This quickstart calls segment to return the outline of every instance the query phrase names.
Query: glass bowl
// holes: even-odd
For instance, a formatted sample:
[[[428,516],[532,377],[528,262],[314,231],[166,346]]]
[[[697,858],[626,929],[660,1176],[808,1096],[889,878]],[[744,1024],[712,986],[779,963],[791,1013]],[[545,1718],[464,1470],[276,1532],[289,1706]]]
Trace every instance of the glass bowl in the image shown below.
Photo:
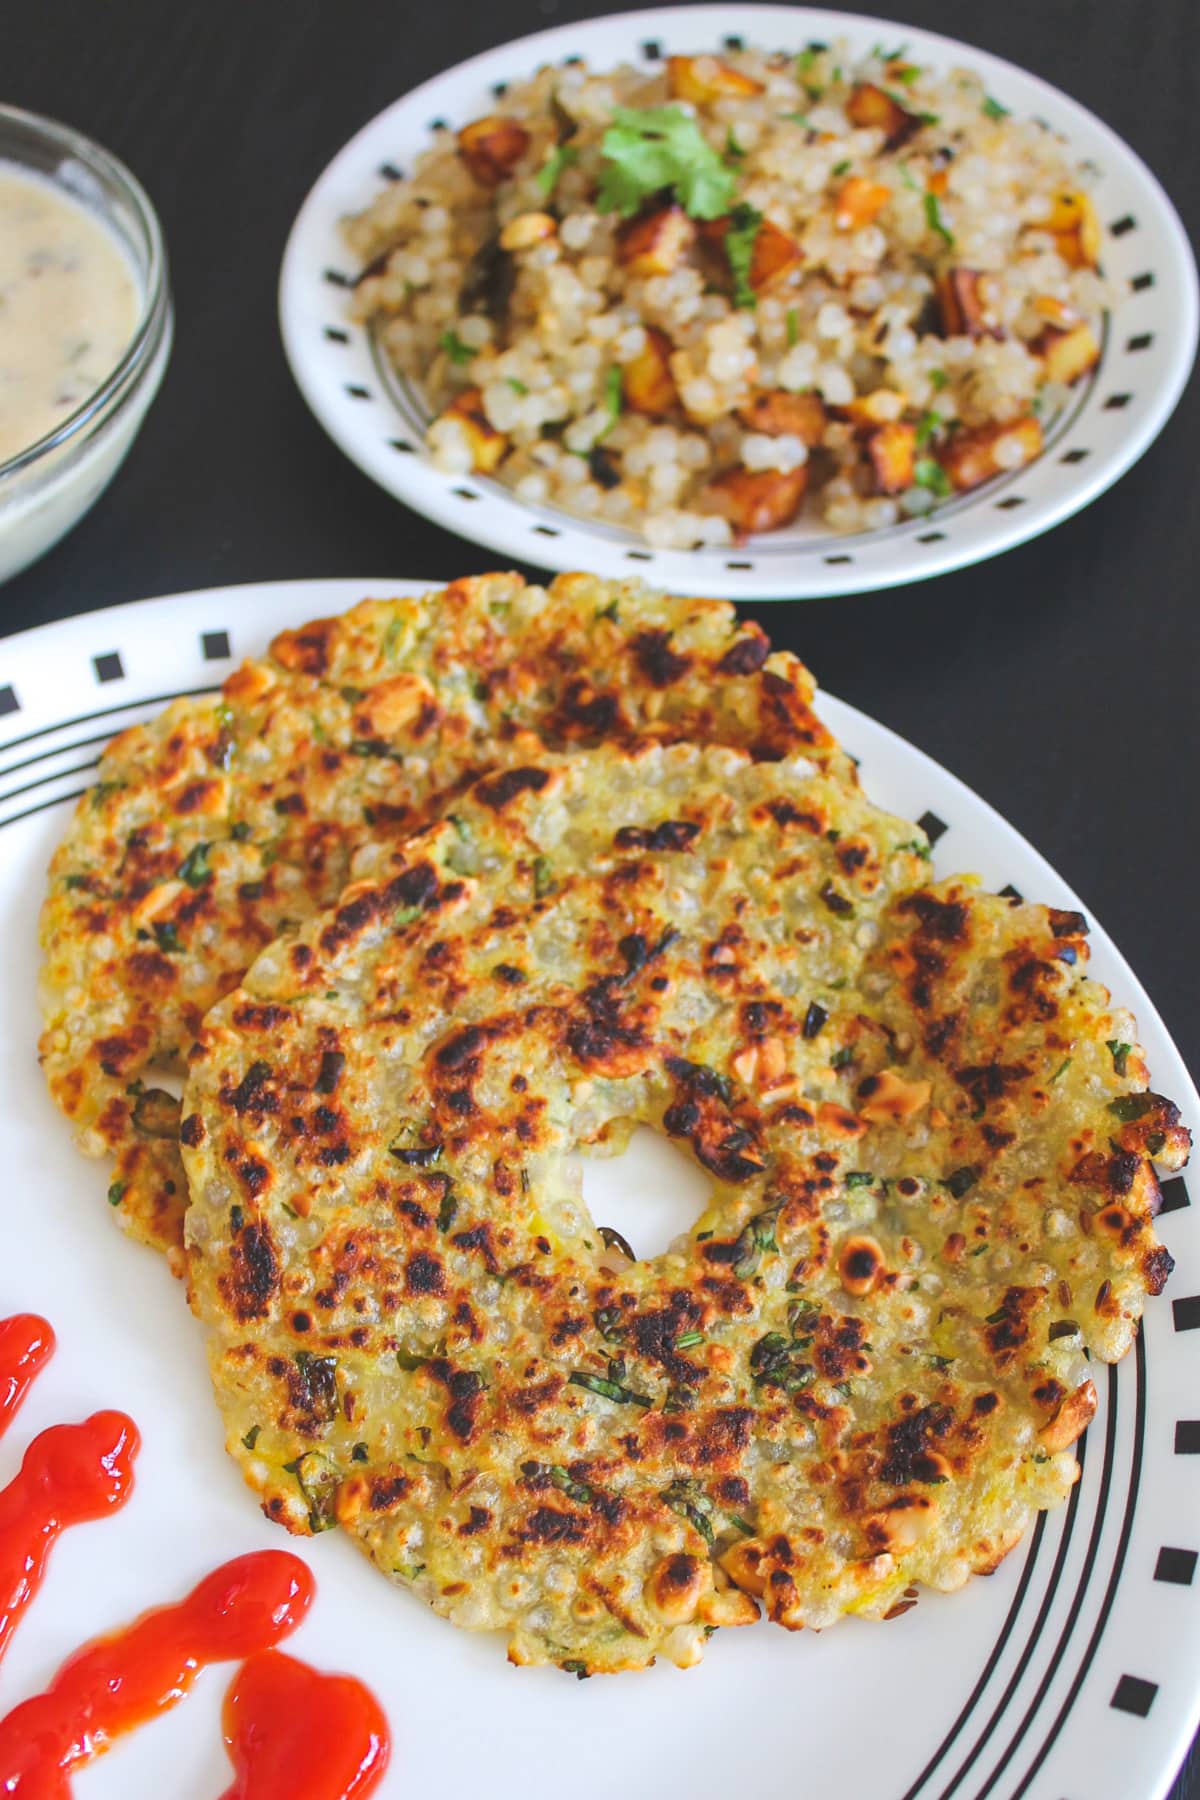
[[[43,177],[100,221],[118,241],[131,263],[140,299],[139,319],[124,354],[103,383],[54,430],[0,464],[0,582],[34,561],[78,522],[111,480],[132,443],[160,383],[169,356],[173,324],[165,249],[159,221],[141,185],[115,157],[77,132],[57,122],[6,106],[0,106],[0,163]]]

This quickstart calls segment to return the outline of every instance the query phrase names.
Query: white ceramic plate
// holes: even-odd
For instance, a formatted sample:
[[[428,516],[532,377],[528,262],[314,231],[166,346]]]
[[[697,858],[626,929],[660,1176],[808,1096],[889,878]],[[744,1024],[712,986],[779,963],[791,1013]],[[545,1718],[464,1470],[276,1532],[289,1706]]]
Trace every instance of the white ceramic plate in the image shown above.
[[[1156,179],[1131,149],[1094,116],[1044,81],[969,45],[890,22],[804,7],[734,5],[668,8],[557,27],[475,57],[407,94],[375,118],[332,160],[303,205],[288,241],[279,288],[284,347],[299,387],[317,418],[342,450],[385,489],[444,527],[524,562],[561,570],[582,567],[609,576],[640,572],[665,589],[738,598],[804,598],[880,588],[932,576],[996,554],[1040,533],[1090,503],[1137,460],[1165,424],[1185,383],[1196,350],[1197,274],[1183,226]],[[791,49],[843,37],[865,52],[875,41],[907,41],[913,60],[941,69],[967,65],[985,74],[989,91],[1015,114],[1040,118],[1065,139],[1071,156],[1096,165],[1095,202],[1110,234],[1104,262],[1120,302],[1106,320],[1101,364],[1047,428],[1046,448],[1036,463],[940,507],[934,515],[868,534],[832,536],[817,523],[753,539],[744,547],[656,552],[629,531],[520,501],[498,481],[441,474],[422,450],[429,411],[415,390],[389,368],[366,331],[349,320],[348,291],[357,272],[341,236],[340,220],[368,205],[383,184],[411,168],[436,122],[457,126],[494,108],[505,84],[527,77],[538,65],[582,57],[599,69],[625,60],[652,69],[666,54],[744,43]]]
[[[1,1314],[38,1309],[54,1322],[60,1347],[0,1447],[0,1481],[8,1480],[34,1431],[108,1405],[128,1409],[144,1433],[134,1498],[118,1515],[67,1532],[54,1551],[45,1589],[20,1626],[0,1675],[0,1714],[43,1685],[77,1643],[187,1589],[216,1563],[250,1548],[288,1544],[313,1564],[320,1590],[309,1620],[287,1646],[321,1667],[349,1669],[372,1684],[392,1720],[396,1754],[384,1795],[487,1793],[490,1800],[606,1800],[671,1791],[699,1800],[747,1793],[760,1800],[947,1800],[951,1794],[1056,1800],[1159,1800],[1198,1720],[1200,1657],[1200,1398],[1200,1221],[1180,1177],[1167,1184],[1163,1234],[1178,1262],[1166,1297],[1152,1306],[1135,1354],[1097,1373],[1101,1409],[1082,1446],[1083,1476],[1068,1506],[1045,1518],[994,1575],[883,1626],[850,1620],[820,1637],[761,1627],[716,1636],[701,1667],[577,1683],[556,1671],[511,1669],[498,1638],[465,1636],[383,1581],[339,1534],[290,1541],[263,1519],[224,1451],[197,1328],[164,1265],[116,1231],[104,1203],[105,1169],[78,1156],[36,1069],[35,932],[46,861],[108,735],[181,693],[209,690],[280,627],[419,583],[274,583],[188,594],[92,614],[0,642],[0,938],[6,955],[0,1001]],[[1065,908],[1080,904],[1051,868],[988,806],[927,757],[852,708],[825,696],[821,712],[861,762],[865,786],[880,803],[927,824],[941,872],[964,868]],[[79,1800],[211,1800],[227,1779],[217,1720],[230,1670],[210,1670],[184,1706],[124,1742],[78,1781]],[[1200,1128],[1200,1102],[1152,1004],[1109,939],[1094,931],[1094,970],[1138,1016],[1156,1082]],[[645,1244],[649,1210],[635,1204],[640,1184],[670,1183],[677,1163],[653,1137],[618,1162],[592,1164],[587,1192],[593,1210]],[[668,1237],[670,1204],[654,1209],[654,1227]],[[682,1180],[660,1202],[690,1191]]]

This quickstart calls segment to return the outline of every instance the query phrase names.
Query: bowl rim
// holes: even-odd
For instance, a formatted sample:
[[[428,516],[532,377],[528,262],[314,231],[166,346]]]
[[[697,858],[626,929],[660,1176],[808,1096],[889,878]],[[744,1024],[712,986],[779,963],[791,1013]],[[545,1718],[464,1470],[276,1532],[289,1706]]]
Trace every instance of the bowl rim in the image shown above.
[[[145,235],[149,256],[147,273],[137,326],[121,358],[98,387],[62,423],[6,460],[0,461],[0,483],[31,468],[45,456],[82,434],[91,423],[101,417],[131,381],[151,366],[169,313],[168,263],[161,221],[143,186],[119,158],[99,143],[57,119],[0,103],[0,127],[9,123],[40,137],[43,142],[75,158],[107,178],[124,193]],[[17,157],[0,153],[0,162],[22,171],[27,166]],[[28,170],[58,187],[54,176]],[[76,205],[84,204],[72,195]]]

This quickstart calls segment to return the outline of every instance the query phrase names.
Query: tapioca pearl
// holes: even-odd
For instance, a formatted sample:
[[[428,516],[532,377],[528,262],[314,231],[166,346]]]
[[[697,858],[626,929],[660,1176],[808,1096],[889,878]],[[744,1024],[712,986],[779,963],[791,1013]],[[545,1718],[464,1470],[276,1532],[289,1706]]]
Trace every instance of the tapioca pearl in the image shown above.
[[[565,248],[572,250],[581,250],[587,245],[594,232],[597,222],[596,216],[588,212],[580,212],[572,214],[562,221],[558,234]]]
[[[434,466],[442,472],[451,475],[467,474],[474,466],[474,456],[472,447],[463,425],[453,418],[442,418],[433,422],[426,435],[426,441]]]
[[[881,261],[887,251],[888,243],[886,235],[878,226],[870,225],[861,228],[852,235],[851,244],[857,258],[869,262]]]
[[[806,391],[813,385],[817,367],[817,352],[813,344],[799,343],[791,348],[783,358],[778,367],[777,377],[780,385],[789,391],[796,392]]]
[[[800,438],[792,434],[783,434],[774,437],[764,434],[748,433],[741,440],[741,462],[750,470],[775,470],[788,473],[808,461],[808,448]]]
[[[827,404],[834,405],[848,405],[855,399],[855,388],[852,378],[846,370],[836,363],[826,363],[821,365],[817,372],[816,385]]]

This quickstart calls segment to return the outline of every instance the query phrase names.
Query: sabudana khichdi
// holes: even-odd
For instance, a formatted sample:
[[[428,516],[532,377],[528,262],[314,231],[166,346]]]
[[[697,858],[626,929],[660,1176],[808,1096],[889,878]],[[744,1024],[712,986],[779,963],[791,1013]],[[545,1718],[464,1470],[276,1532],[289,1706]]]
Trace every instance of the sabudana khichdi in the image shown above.
[[[426,445],[442,471],[491,473],[523,499],[632,528],[660,548],[724,543],[791,524],[807,499],[827,528],[846,533],[890,524],[1028,461],[1042,448],[1042,419],[1099,357],[1095,323],[1104,304],[1098,216],[1060,142],[1045,125],[1014,118],[969,71],[931,72],[883,45],[855,61],[845,46],[812,44],[798,56],[747,50],[716,56],[672,56],[657,70],[546,67],[502,96],[503,112],[436,133],[434,146],[345,228],[364,265],[352,305],[435,412]]]

